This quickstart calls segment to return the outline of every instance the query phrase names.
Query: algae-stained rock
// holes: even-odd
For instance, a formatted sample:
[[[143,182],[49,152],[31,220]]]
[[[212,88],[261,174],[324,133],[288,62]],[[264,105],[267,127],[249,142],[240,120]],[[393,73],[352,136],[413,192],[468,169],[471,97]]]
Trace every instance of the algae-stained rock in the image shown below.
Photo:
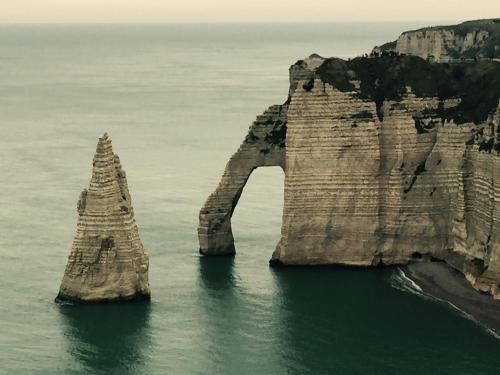
[[[93,168],[90,186],[82,192],[77,204],[78,218],[77,229],[64,275],[56,301],[69,301],[87,303],[150,299],[150,289],[148,279],[149,257],[141,242],[135,220],[125,173],[122,169],[119,158],[113,151],[111,141],[106,133],[99,140],[93,162]]]

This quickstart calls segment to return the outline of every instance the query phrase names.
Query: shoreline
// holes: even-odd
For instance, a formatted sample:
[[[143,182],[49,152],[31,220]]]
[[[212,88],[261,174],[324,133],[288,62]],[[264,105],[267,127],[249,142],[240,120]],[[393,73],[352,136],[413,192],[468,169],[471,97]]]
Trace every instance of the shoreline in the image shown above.
[[[444,301],[487,328],[497,337],[500,333],[500,300],[494,300],[491,296],[475,290],[461,273],[442,261],[424,261],[413,263],[400,267],[405,276],[418,287],[417,290],[425,295]]]

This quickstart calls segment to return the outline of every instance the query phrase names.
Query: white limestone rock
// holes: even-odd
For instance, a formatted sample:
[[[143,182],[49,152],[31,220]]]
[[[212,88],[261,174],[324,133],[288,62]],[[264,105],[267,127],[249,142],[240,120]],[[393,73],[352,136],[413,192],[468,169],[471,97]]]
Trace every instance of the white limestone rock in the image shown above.
[[[446,62],[463,59],[478,59],[491,58],[496,59],[500,58],[500,19],[488,19],[484,20],[469,21],[456,25],[429,27],[413,31],[407,31],[401,34],[397,40],[374,48],[373,53],[381,54],[385,51],[388,52],[393,51],[398,53],[417,56],[437,62]]]
[[[77,204],[78,218],[77,231],[75,235],[57,300],[84,303],[108,302],[150,299],[150,290],[148,279],[149,257],[140,240],[132,206],[125,173],[122,169],[118,156],[113,153],[111,141],[106,133],[99,140],[93,162],[92,178],[88,189],[84,189]]]
[[[438,76],[443,68],[455,73],[454,66],[445,68],[409,56],[397,57],[363,59],[347,62],[333,58],[331,83],[317,73],[323,64],[313,66],[302,59],[290,69],[290,97],[279,112],[267,115],[266,125],[254,123],[245,141],[229,162],[221,182],[200,212],[200,251],[207,255],[233,254],[235,250],[230,224],[230,218],[250,173],[259,166],[280,165],[285,170],[284,202],[281,238],[271,260],[271,264],[290,265],[336,265],[367,266],[405,264],[424,255],[444,260],[465,274],[474,287],[500,298],[500,185],[496,180],[500,173],[500,106],[492,106],[490,115],[476,122],[468,119],[477,108],[469,106],[460,107],[463,97],[440,98],[429,94],[417,96],[416,91],[426,89],[421,76],[411,70],[414,65]],[[287,124],[283,147],[275,148],[265,135],[274,129],[277,121]],[[385,74],[388,70],[395,74],[397,84],[410,80],[402,92],[395,90],[373,74]],[[483,62],[463,68],[483,72],[484,67],[497,74],[485,80],[498,76],[498,67],[495,62]],[[262,129],[254,144],[247,141],[256,128]],[[481,96],[489,89],[487,83],[477,89]],[[395,98],[381,98],[384,89]],[[492,85],[492,90],[498,103],[498,91]],[[404,70],[411,78],[397,75]],[[263,156],[261,149],[271,150]]]

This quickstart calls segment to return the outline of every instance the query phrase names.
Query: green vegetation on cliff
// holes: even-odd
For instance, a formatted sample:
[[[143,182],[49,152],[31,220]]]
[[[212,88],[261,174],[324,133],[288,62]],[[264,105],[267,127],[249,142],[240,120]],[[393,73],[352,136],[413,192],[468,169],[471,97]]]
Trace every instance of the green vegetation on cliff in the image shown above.
[[[473,59],[477,58],[482,59],[500,58],[500,18],[487,19],[467,21],[456,25],[451,25],[427,27],[415,30],[407,31],[403,32],[400,37],[408,36],[408,34],[417,34],[424,35],[424,39],[429,38],[431,33],[436,32],[450,32],[455,36],[455,40],[450,41],[448,37],[441,36],[442,40],[442,44],[448,55],[451,59]],[[382,45],[374,49],[375,52],[396,51],[408,53],[408,49],[402,51],[398,49],[397,41],[393,41]],[[461,41],[464,41],[466,37],[470,38],[474,38],[474,43],[465,49],[460,48]],[[419,55],[418,51],[413,51],[412,55]],[[477,32],[486,32],[478,36]]]
[[[415,30],[408,31],[402,32],[405,34],[421,31],[442,31],[444,30],[449,31],[453,31],[455,35],[458,35],[464,37],[469,33],[479,29],[487,31],[491,33],[500,33],[500,18],[494,18],[492,19],[486,19],[474,20],[466,21],[462,23],[454,25],[450,25],[438,26],[427,27]]]
[[[418,97],[436,97],[443,99],[459,98],[460,102],[457,106],[445,109],[441,105],[436,114],[444,120],[452,120],[458,124],[468,122],[480,123],[486,120],[489,114],[496,109],[500,95],[500,63],[493,61],[481,61],[474,63],[444,64],[435,64],[414,56],[382,56],[374,58],[361,57],[348,61],[336,58],[327,59],[315,72],[316,77],[342,91],[356,91],[361,98],[373,100],[376,104],[379,118],[383,118],[382,105],[385,100],[400,100],[409,86]],[[360,81],[359,89],[355,89],[354,80]]]

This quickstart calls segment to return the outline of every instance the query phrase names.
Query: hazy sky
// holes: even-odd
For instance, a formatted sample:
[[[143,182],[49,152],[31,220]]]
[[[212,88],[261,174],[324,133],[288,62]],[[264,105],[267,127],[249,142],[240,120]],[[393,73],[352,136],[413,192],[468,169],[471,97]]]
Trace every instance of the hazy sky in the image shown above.
[[[163,22],[206,21],[210,22],[225,21],[364,21],[455,20],[500,17],[500,0],[0,0],[0,22]]]

